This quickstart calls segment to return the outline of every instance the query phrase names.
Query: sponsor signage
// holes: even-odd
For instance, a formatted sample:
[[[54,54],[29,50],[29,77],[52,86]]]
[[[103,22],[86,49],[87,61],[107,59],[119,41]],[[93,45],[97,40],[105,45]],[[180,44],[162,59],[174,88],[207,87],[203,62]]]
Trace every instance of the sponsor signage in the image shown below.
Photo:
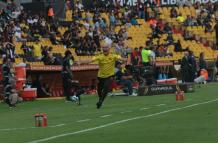
[[[36,65],[32,66],[31,64],[31,66],[27,68],[27,70],[34,71],[60,71],[62,70],[62,66],[46,65]],[[73,71],[77,71],[92,70],[98,70],[98,66],[96,65],[83,65],[81,66],[74,66],[71,68]]]
[[[188,92],[194,92],[195,88],[194,89],[194,84],[192,83],[188,83],[184,84],[180,84],[176,85],[177,84],[171,85],[157,85],[147,86],[139,87],[138,90],[138,96],[150,96],[154,95],[167,94],[174,94],[177,90],[179,88],[183,91],[187,93]]]
[[[30,67],[27,67],[27,70],[36,71],[60,71],[62,70],[62,66],[48,65],[30,65]],[[72,69],[74,71],[78,71],[93,70],[98,70],[98,65],[96,65],[92,64],[94,65],[89,65],[73,66]],[[171,62],[158,62],[157,61],[156,66],[171,66],[174,64]]]
[[[138,2],[139,1],[142,3],[146,3],[148,0],[113,0],[114,4],[116,1],[120,3],[121,6],[127,5],[132,6],[136,6]],[[157,4],[161,6],[176,5],[178,1],[182,1],[180,0],[151,0],[149,1],[153,1],[157,3]],[[201,3],[206,3],[211,2],[213,3],[218,2],[218,0],[191,0],[191,1],[193,4],[198,2]]]

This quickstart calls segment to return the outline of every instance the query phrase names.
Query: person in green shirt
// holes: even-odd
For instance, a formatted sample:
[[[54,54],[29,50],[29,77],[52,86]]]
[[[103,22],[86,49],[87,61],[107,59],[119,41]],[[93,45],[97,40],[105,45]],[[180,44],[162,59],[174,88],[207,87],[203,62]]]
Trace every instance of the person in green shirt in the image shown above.
[[[152,51],[147,48],[144,48],[141,53],[142,59],[142,64],[145,66],[149,66],[150,64],[151,57]]]

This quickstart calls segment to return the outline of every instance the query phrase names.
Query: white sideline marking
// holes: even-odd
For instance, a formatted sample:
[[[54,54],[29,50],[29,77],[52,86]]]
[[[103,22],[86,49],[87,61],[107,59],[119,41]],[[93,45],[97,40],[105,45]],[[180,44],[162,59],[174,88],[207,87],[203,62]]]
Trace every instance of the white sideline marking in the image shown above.
[[[59,127],[67,125],[65,124],[59,124],[58,125],[50,126],[47,127]]]
[[[123,123],[130,121],[141,119],[142,119],[155,116],[168,113],[171,112],[180,110],[193,107],[200,105],[207,104],[213,102],[218,101],[218,99],[214,99],[216,100],[212,100],[204,102],[194,104],[182,107],[178,107],[176,108],[163,111],[147,115],[143,116],[139,116],[132,118],[122,120],[106,124],[91,128],[89,128],[78,131],[62,134],[53,136],[46,138],[41,139],[28,142],[29,143],[38,143],[47,141],[55,139],[62,137],[69,136],[69,135],[73,135],[82,133],[92,131],[103,128]]]
[[[0,129],[0,131],[8,131],[21,130],[32,129],[39,128],[37,127],[29,127],[25,128],[12,128],[4,129]]]
[[[131,111],[132,110],[128,111],[121,112],[121,114],[133,112]]]
[[[112,115],[104,115],[99,117],[104,118],[111,116]]]
[[[165,106],[167,104],[160,104],[155,106],[157,106],[157,107],[161,106]]]
[[[151,109],[149,108],[141,108],[140,111],[145,110]]]
[[[82,120],[76,121],[80,123],[90,121],[92,119],[86,119]]]
[[[4,129],[0,129],[0,131],[9,131],[22,130],[32,129],[41,128],[39,127],[28,127],[24,128],[12,128]],[[67,124],[57,124],[59,125],[47,126],[48,127],[52,128],[64,126]]]

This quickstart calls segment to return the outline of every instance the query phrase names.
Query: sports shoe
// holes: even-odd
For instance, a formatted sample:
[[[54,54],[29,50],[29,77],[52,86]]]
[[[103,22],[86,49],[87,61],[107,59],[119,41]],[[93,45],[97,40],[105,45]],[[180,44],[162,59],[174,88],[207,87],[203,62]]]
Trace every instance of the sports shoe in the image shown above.
[[[101,102],[97,102],[96,105],[98,110],[102,105],[102,103]]]
[[[79,105],[83,105],[79,102],[75,102],[77,103],[77,105],[81,106]]]
[[[137,96],[137,93],[132,93],[134,94],[128,95],[131,96]]]

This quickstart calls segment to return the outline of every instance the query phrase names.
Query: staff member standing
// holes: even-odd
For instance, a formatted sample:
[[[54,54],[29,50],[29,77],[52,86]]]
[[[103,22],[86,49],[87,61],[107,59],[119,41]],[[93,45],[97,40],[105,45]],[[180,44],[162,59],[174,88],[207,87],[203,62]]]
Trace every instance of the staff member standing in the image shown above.
[[[145,47],[141,52],[142,60],[142,64],[145,66],[150,66],[150,63],[152,59],[151,55],[152,57],[152,51],[148,49],[150,48],[147,47],[148,45],[149,47],[150,43],[148,40],[146,43],[146,49]]]
[[[73,66],[74,59],[71,52],[68,49],[65,53],[65,55],[63,59],[62,72],[63,85],[64,95],[66,96],[66,100],[69,101],[70,101],[71,91],[71,83],[73,79],[73,74],[71,68],[72,64]]]
[[[82,94],[78,81],[73,80],[73,74],[71,68],[74,63],[74,57],[73,57],[71,52],[68,49],[65,53],[65,55],[63,59],[62,76],[63,83],[64,95],[66,96],[66,100],[68,101],[72,101],[71,98],[72,95],[73,97],[72,89],[74,89],[74,93],[78,98],[78,103],[80,106],[80,94]]]
[[[183,83],[187,82],[191,82],[191,78],[192,80],[191,75],[192,75],[191,72],[191,66],[189,62],[189,56],[188,58],[189,54],[188,52],[184,52],[184,55],[181,61],[181,71],[182,81]]]
[[[99,98],[99,99],[96,105],[98,110],[102,105],[102,104],[105,99],[107,95],[110,90],[110,88],[114,74],[115,74],[115,62],[119,60],[126,61],[126,59],[121,57],[120,55],[115,55],[117,54],[110,53],[110,44],[104,44],[102,47],[102,51],[103,53],[96,56],[91,59],[93,60],[87,61],[81,61],[81,63],[86,64],[94,62],[97,62],[99,66],[98,77],[98,85],[97,91]]]

